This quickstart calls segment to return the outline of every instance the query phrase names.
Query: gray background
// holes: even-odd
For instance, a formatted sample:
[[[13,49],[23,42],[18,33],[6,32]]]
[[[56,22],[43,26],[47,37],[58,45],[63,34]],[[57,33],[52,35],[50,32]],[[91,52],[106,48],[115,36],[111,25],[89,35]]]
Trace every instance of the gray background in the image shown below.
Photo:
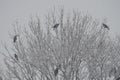
[[[120,29],[120,0],[0,0],[0,41],[4,43],[5,41],[9,46],[11,39],[8,34],[11,33],[13,28],[12,25],[17,20],[18,20],[20,24],[27,24],[28,20],[30,19],[30,15],[34,15],[39,14],[41,16],[42,16],[55,6],[57,7],[62,6],[67,10],[77,9],[85,13],[88,13],[93,16],[93,17],[98,19],[101,20],[105,18],[107,18],[107,24],[110,25],[110,35],[114,37],[115,35],[120,33],[119,31]],[[0,46],[0,51],[3,52],[5,52],[4,51],[1,45]],[[0,56],[0,63],[3,63],[2,58],[4,57]]]

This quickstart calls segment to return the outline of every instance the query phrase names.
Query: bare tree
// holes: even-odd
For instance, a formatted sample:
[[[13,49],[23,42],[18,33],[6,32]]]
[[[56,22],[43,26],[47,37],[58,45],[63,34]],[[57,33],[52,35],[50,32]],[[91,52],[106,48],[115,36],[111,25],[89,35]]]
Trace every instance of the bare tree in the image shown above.
[[[21,80],[81,80],[80,71],[81,71],[80,67],[82,62],[85,61],[87,64],[89,75],[88,79],[92,80],[95,79],[102,80],[106,78],[106,70],[107,60],[108,62],[112,52],[110,52],[110,48],[113,47],[110,40],[108,35],[108,31],[107,31],[99,26],[103,23],[100,23],[92,18],[92,17],[87,15],[83,15],[79,12],[73,10],[73,14],[68,16],[65,15],[64,9],[60,9],[58,12],[55,10],[45,16],[46,20],[45,24],[43,27],[41,24],[40,19],[39,17],[33,18],[32,17],[28,24],[28,28],[24,28],[21,33],[18,40],[17,40],[16,44],[13,44],[12,52],[7,46],[3,46],[9,55],[5,57],[5,63],[8,69],[7,72],[7,76],[10,78],[7,80],[12,80],[16,79]],[[14,34],[19,34],[17,33],[20,29],[16,29]],[[58,29],[53,30],[52,27],[56,28]],[[17,55],[10,54],[13,53]],[[60,24],[55,24],[58,23]]]

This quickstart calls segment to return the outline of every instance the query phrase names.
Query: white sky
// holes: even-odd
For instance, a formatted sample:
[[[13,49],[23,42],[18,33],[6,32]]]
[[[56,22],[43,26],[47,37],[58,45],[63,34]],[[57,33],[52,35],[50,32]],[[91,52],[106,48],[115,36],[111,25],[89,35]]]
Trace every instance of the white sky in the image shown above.
[[[63,6],[64,6],[65,10],[78,9],[81,11],[86,12],[87,12],[94,17],[100,19],[107,18],[108,22],[108,25],[110,25],[110,32],[113,37],[116,34],[120,33],[119,31],[120,29],[120,0],[0,0],[0,41],[3,41],[9,43],[10,39],[8,32],[11,32],[12,30],[12,24],[17,20],[18,20],[26,24],[27,24],[28,21],[30,17],[30,15],[34,15],[38,14],[42,15],[46,13],[50,8],[52,9],[55,5],[56,7]],[[0,45],[0,51],[3,51],[1,46],[1,42]]]

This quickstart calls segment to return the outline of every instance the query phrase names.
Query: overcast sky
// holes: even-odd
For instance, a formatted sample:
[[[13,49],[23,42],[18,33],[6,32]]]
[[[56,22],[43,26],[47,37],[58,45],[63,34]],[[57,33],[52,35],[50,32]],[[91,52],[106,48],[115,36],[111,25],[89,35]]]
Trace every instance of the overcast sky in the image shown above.
[[[83,12],[87,12],[94,17],[100,19],[107,18],[108,22],[108,25],[110,25],[110,32],[113,37],[116,34],[120,33],[120,4],[120,0],[0,0],[0,41],[5,41],[9,43],[10,38],[8,34],[8,32],[11,32],[12,30],[12,24],[15,23],[16,20],[20,20],[18,21],[25,23],[26,25],[29,19],[30,15],[34,15],[38,14],[42,15],[46,13],[51,7],[51,9],[55,6],[57,7],[62,6],[66,9],[64,10],[78,9]],[[1,47],[0,45],[0,51],[3,51]]]

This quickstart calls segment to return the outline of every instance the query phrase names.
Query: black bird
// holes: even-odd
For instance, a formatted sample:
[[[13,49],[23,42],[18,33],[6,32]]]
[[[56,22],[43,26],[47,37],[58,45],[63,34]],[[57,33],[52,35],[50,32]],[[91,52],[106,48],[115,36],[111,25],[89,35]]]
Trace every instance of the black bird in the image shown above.
[[[54,71],[54,75],[57,76],[59,70],[61,66],[62,65],[58,65],[56,69]]]
[[[53,28],[55,29],[60,25],[58,23],[54,25]]]
[[[18,57],[17,54],[14,54],[15,59],[18,61]]]
[[[18,35],[15,35],[13,39],[14,44],[15,43],[17,39]]]
[[[57,76],[59,68],[56,68],[54,71],[54,75]]]
[[[107,25],[103,23],[103,25],[102,23],[103,27],[108,29],[109,31],[110,29]]]

